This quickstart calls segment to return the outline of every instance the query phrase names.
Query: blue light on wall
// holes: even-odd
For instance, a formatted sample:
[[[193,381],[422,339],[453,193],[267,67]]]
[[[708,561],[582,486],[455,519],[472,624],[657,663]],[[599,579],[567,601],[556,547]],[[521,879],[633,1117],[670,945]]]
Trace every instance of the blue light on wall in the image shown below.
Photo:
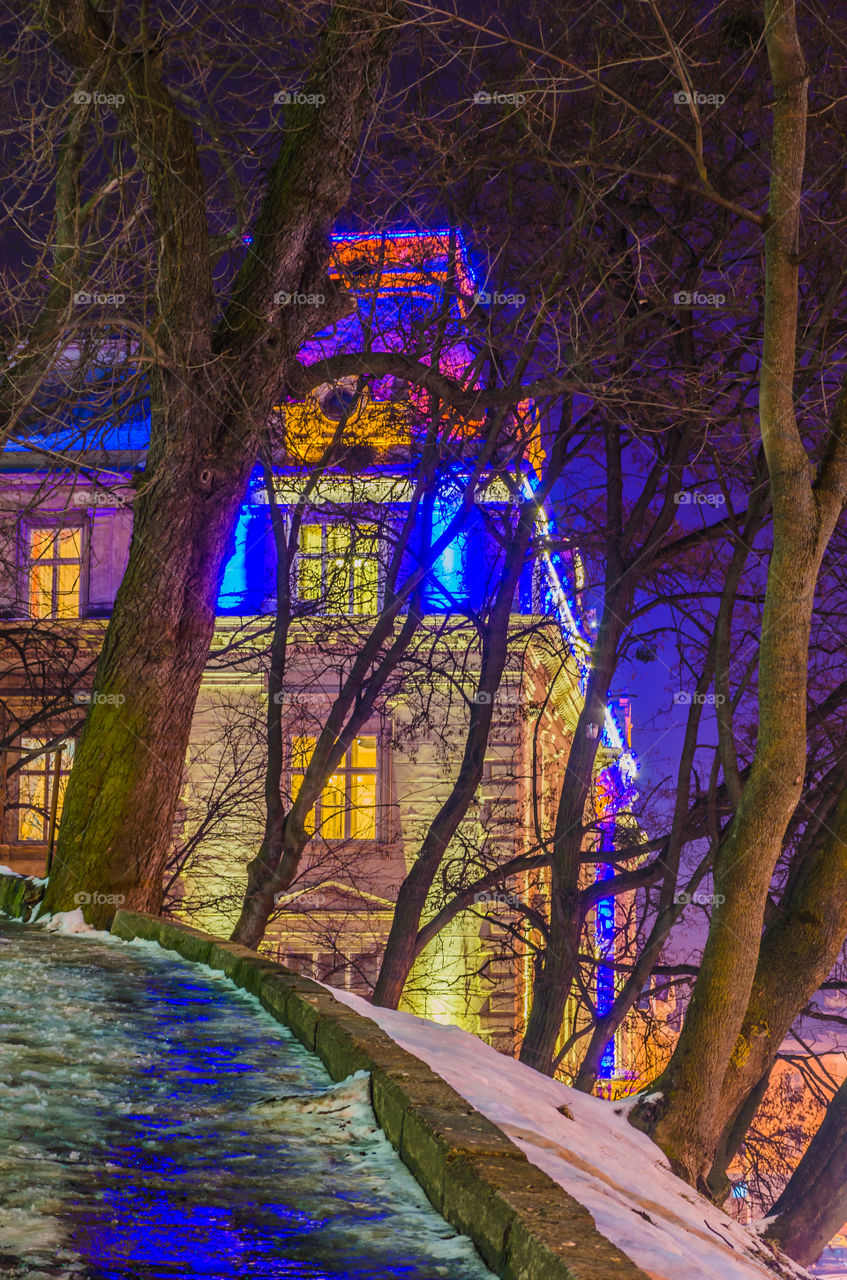
[[[603,959],[613,957],[615,948],[615,897],[599,899],[596,907],[595,940],[599,958],[596,974],[596,1005],[598,1018],[605,1016],[611,1008],[615,997],[615,972],[613,966],[601,963]],[[607,1080],[616,1074],[616,1046],[614,1035],[605,1047],[600,1066],[599,1076]],[[600,853],[612,853],[615,846],[615,819],[603,820],[600,827]],[[612,878],[615,869],[610,865],[603,863],[598,866],[596,876],[598,882]]]
[[[454,538],[435,562],[433,576],[436,582],[435,595],[443,593],[444,604],[449,607],[449,597],[460,598],[465,594],[465,578],[463,560],[458,539]],[[458,504],[454,496],[439,496],[434,505],[432,537],[435,543],[441,538],[457,514]]]
[[[218,596],[216,612],[218,616],[256,615],[262,612],[265,593],[265,543],[267,535],[267,516],[263,511],[245,503],[239,511],[233,538],[233,548],[225,564]]]
[[[456,609],[481,607],[486,593],[489,575],[496,561],[497,551],[491,545],[478,511],[472,509],[462,521],[453,538],[434,561],[423,587],[424,608],[433,613],[448,613]],[[459,512],[463,479],[445,470],[443,477],[443,487],[433,506],[431,543],[441,539]]]

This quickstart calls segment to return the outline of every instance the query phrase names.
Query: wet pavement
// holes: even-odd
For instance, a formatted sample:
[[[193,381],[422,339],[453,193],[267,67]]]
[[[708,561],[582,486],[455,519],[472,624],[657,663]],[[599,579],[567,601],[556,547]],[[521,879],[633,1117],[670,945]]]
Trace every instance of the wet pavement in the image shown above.
[[[247,1280],[437,1280],[492,1280],[471,1244],[440,1219],[375,1124],[364,1075],[334,1086],[320,1063],[251,1000],[221,977],[149,946],[61,936],[0,920],[0,979],[3,995],[0,1046],[0,1279],[5,1280],[163,1280],[243,1277]]]

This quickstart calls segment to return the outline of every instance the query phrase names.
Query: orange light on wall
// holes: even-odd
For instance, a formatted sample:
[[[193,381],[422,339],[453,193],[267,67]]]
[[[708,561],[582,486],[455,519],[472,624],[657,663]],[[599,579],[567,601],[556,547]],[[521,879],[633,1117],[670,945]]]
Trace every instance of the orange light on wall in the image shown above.
[[[434,283],[444,286],[452,275],[455,279],[457,300],[465,315],[472,304],[475,285],[460,236],[444,230],[429,232],[400,232],[364,235],[338,235],[333,237],[333,261],[330,271],[332,278],[344,281],[348,288],[361,288],[369,283],[379,293],[397,290],[413,293],[423,292]],[[368,266],[373,270],[369,279],[367,272]]]
[[[409,446],[412,438],[411,424],[412,417],[409,405],[375,401],[364,395],[361,403],[349,414],[342,427],[340,446],[366,445],[382,452]],[[313,396],[304,402],[277,408],[276,412],[284,418],[286,447],[293,460],[308,464],[316,463],[337,434],[339,424],[323,412],[317,396]]]
[[[438,352],[438,371],[464,387],[474,355],[468,346],[463,322],[474,304],[475,283],[460,234],[441,230],[426,232],[401,231],[382,234],[343,234],[333,236],[330,276],[358,299],[419,298],[432,312],[432,323],[440,322],[444,299],[454,305],[448,334]],[[411,382],[400,399],[380,400],[366,390],[358,404],[351,404],[343,422],[342,446],[366,445],[382,454],[411,445],[415,432],[433,419],[433,397],[427,388]],[[339,417],[326,411],[325,397],[355,395],[356,379],[340,379],[337,387],[320,388],[303,402],[276,410],[285,419],[286,449],[293,459],[306,465],[316,462],[336,434]],[[464,416],[445,402],[435,408],[445,444],[477,437],[484,425],[484,415]],[[388,322],[381,337],[388,349],[404,350],[400,325]],[[544,456],[535,422],[530,445],[532,466],[540,467]],[[519,413],[532,417],[529,401],[520,406]],[[467,391],[479,387],[477,378],[468,382]],[[425,364],[427,355],[417,357]]]

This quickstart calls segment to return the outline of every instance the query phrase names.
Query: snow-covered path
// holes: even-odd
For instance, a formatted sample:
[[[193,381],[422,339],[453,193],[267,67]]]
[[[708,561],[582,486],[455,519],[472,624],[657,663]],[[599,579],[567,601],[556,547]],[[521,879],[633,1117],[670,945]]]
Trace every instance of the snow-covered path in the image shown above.
[[[235,992],[228,980],[149,946],[55,936],[4,921],[0,923],[0,979],[4,993],[0,1053],[0,1279],[5,1280],[200,1280],[253,1277],[257,1280],[437,1280],[493,1280],[471,1245],[438,1217],[374,1123],[365,1077],[333,1086],[319,1063],[248,997]]]

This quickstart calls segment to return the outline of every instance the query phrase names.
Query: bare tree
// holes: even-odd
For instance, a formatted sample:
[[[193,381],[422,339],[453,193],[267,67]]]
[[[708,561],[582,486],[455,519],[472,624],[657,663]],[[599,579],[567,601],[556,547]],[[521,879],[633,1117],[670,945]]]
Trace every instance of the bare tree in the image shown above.
[[[164,57],[177,17],[152,34],[144,10],[107,16],[84,1],[43,5],[38,16],[54,47],[43,77],[55,111],[64,118],[70,156],[58,175],[59,185],[82,186],[107,168],[112,146],[137,174],[148,250],[135,275],[155,280],[143,331],[131,322],[119,327],[135,333],[151,391],[151,434],[146,470],[137,498],[131,552],[99,661],[94,692],[124,697],[122,705],[94,700],[81,737],[64,810],[56,867],[47,893],[47,910],[67,908],[78,890],[120,891],[128,904],[157,908],[194,701],[208,653],[218,582],[233,523],[256,458],[260,435],[293,369],[297,352],[315,327],[332,319],[335,303],[323,311],[275,303],[281,292],[336,296],[326,279],[327,234],[349,196],[353,164],[388,57],[395,20],[387,6],[335,7],[317,43],[308,50],[305,86],[285,114],[260,200],[248,200],[251,244],[221,294],[215,282],[215,187],[203,170],[203,156],[214,153],[216,131],[179,88],[210,50],[198,37],[172,58]],[[73,286],[94,245],[72,238],[56,282],[63,306],[51,295],[26,337],[26,358],[50,362],[58,345],[57,316],[70,311]],[[32,376],[19,352],[10,378],[10,422],[29,393]],[[115,109],[116,127],[97,137],[104,119],[100,101]],[[83,209],[71,199],[66,222]],[[66,245],[59,222],[54,243]],[[231,171],[222,157],[220,177]]]

